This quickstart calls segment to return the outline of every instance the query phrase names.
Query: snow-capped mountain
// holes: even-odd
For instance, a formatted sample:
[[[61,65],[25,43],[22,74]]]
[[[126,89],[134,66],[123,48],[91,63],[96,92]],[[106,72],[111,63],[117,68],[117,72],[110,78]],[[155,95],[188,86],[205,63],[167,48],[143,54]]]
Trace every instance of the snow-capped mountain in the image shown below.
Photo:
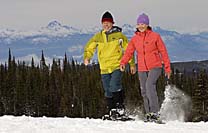
[[[130,25],[128,24],[124,24],[122,27],[122,32],[129,38],[131,38],[134,34],[136,30],[135,26]]]
[[[96,32],[100,31],[101,27],[91,27],[81,29],[72,27],[67,25],[64,25],[59,22],[55,20],[50,22],[45,27],[41,27],[39,30],[33,31],[19,31],[12,29],[0,29],[0,62],[5,62],[8,57],[8,52],[9,48],[11,48],[13,55],[18,59],[27,61],[33,54],[37,60],[35,61],[39,62],[40,55],[42,50],[44,51],[45,55],[50,62],[53,58],[63,58],[65,51],[69,57],[74,57],[76,60],[81,61],[84,48],[84,46],[87,42]],[[166,30],[159,27],[153,27],[153,30],[160,33],[167,47],[171,60],[172,61],[186,61],[201,60],[208,59],[208,32],[204,32],[195,34],[182,34],[175,31]],[[130,25],[125,23],[122,27],[124,34],[130,39],[134,34],[135,30],[135,26]]]
[[[50,22],[46,27],[42,27],[40,31],[39,29],[39,33],[42,34],[44,34],[56,36],[62,36],[76,34],[82,34],[80,29],[75,28],[70,26],[63,25],[59,22],[55,20],[55,21]]]

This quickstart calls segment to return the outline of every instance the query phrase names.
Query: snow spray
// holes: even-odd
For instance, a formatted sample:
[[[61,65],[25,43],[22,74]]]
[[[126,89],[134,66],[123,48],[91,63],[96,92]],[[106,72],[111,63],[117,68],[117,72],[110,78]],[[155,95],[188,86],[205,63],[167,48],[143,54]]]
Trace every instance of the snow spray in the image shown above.
[[[161,120],[162,119],[166,121],[179,121],[183,122],[187,120],[188,115],[190,114],[191,108],[191,98],[188,96],[182,91],[175,87],[177,86],[173,85],[170,85],[169,80],[167,80],[167,84],[165,88],[165,93],[164,91],[165,98],[161,106],[160,112],[161,116]]]

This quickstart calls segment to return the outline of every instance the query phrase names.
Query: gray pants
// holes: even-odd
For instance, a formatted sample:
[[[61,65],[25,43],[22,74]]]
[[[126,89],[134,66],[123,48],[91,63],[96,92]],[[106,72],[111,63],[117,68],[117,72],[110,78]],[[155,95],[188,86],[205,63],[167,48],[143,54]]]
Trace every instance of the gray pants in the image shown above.
[[[157,95],[156,84],[157,80],[161,74],[161,68],[155,68],[147,72],[143,72],[139,71],[139,77],[141,90],[141,94],[143,98],[145,111],[146,113],[153,112],[157,113],[159,110],[158,96]]]

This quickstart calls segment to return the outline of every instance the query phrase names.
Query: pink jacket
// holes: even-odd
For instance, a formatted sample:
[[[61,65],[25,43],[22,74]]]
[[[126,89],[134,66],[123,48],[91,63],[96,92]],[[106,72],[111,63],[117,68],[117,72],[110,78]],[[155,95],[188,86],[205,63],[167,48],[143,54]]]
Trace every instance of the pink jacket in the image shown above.
[[[120,63],[122,65],[124,65],[128,63],[128,62],[131,58],[135,50],[137,51],[137,55],[138,71],[148,71],[152,69],[153,68],[160,67],[161,69],[163,62],[165,66],[165,72],[169,73],[171,70],[170,66],[170,62],[167,51],[165,45],[160,36],[158,33],[154,32],[151,30],[147,30],[144,32],[136,32],[134,36],[132,37],[124,54]]]

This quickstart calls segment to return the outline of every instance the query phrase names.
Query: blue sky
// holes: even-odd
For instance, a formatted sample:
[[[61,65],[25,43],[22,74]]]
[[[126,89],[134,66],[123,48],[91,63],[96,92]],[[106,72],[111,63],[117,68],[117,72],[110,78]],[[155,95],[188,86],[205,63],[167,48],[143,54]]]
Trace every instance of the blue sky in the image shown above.
[[[208,18],[206,14],[208,11],[208,0],[0,0],[0,28],[25,29],[38,29],[43,26],[47,25],[51,20],[57,20],[64,24],[69,25],[76,27],[100,26],[100,19],[103,13],[107,10],[111,11],[114,17],[116,24],[120,26],[126,23],[134,25],[136,22],[137,15],[143,12],[147,13],[150,17],[150,24],[153,26],[159,26],[166,29],[175,30],[181,32],[197,32],[207,30],[208,32]]]

